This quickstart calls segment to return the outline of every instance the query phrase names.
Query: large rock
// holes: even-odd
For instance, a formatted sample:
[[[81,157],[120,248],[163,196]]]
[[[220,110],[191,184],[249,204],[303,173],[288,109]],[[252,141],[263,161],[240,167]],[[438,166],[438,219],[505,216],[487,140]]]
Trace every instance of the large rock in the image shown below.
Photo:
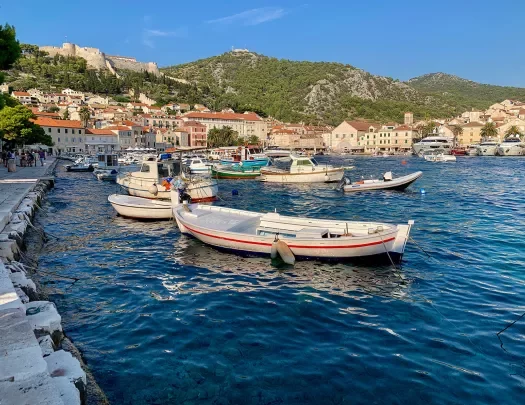
[[[5,268],[4,264],[0,260],[0,310],[10,309],[12,308],[16,309],[22,313],[25,313],[26,308],[19,298],[13,285],[10,278],[10,272]]]
[[[0,382],[0,405],[70,405],[63,400],[60,391],[49,374],[44,375],[38,376],[22,381],[18,381],[12,382],[8,381]]]
[[[85,372],[82,369],[78,360],[73,357],[70,353],[63,350],[59,350],[44,358],[48,366],[49,375],[54,378],[65,378],[78,389],[82,403],[84,403],[86,398],[86,392],[87,380]]]
[[[30,378],[47,373],[47,366],[42,357],[42,352],[34,335],[32,328],[27,321],[23,313],[17,309],[0,310],[0,381],[18,381]],[[0,395],[0,404],[2,404],[1,399]]]
[[[61,317],[56,308],[54,303],[46,301],[34,301],[26,304],[25,303],[27,319],[32,327],[37,338],[49,334],[57,346],[59,344],[63,336],[61,321]]]
[[[38,297],[35,284],[32,280],[27,278],[24,272],[20,271],[12,271],[10,275],[11,280],[15,288],[19,288],[32,300],[38,299]]]
[[[49,335],[46,335],[39,338],[38,339],[38,343],[42,351],[43,358],[44,357],[48,356],[55,352],[56,347],[52,339]]]

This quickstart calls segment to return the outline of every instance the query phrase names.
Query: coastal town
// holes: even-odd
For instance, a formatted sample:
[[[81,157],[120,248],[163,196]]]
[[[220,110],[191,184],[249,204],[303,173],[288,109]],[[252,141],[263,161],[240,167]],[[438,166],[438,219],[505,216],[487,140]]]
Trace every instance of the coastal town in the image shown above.
[[[80,5],[84,19],[101,25],[89,35],[112,53],[66,41],[61,46],[33,45],[39,41],[56,44],[63,33],[57,25],[45,36],[47,4],[36,4],[22,13],[15,3],[1,6],[23,30],[21,35],[10,23],[0,27],[0,405],[130,405],[177,404],[249,405],[388,404],[522,404],[525,380],[523,313],[525,250],[523,185],[525,181],[525,88],[483,84],[445,73],[422,73],[402,48],[402,70],[413,76],[400,79],[372,74],[348,63],[360,62],[354,44],[336,45],[336,37],[352,38],[352,26],[368,30],[370,19],[347,19],[357,8],[342,1],[328,19],[305,5],[243,9],[227,4],[210,5],[202,22],[193,4],[161,2],[154,6],[165,15],[136,15],[134,8],[106,3],[107,16],[101,16],[101,7]],[[309,37],[307,61],[273,58],[251,51],[250,35],[259,40],[265,23],[301,13],[311,13],[312,33],[337,50],[336,62],[325,62]],[[287,27],[304,30],[289,20],[264,32],[264,40],[277,50],[277,39],[304,46],[286,32]],[[88,43],[83,29],[74,34],[66,22],[79,19],[73,2],[63,11],[65,32]],[[385,53],[378,52],[370,31],[364,44],[381,63],[366,66],[375,73],[384,69]],[[374,20],[383,14],[390,23],[394,11],[386,2],[383,10],[363,4]],[[249,42],[240,49],[230,45],[234,27]],[[196,35],[172,23],[192,17]],[[217,41],[226,53],[201,59]],[[411,46],[411,54],[426,59],[424,50]],[[335,13],[344,16],[344,31],[340,30]],[[448,43],[432,52],[451,51]],[[411,3],[405,9],[417,15]]]
[[[108,97],[76,91],[68,88],[56,93],[45,93],[35,88],[24,91],[11,91],[10,95],[32,111],[35,117],[34,122],[42,127],[52,137],[53,145],[48,151],[53,154],[115,152],[138,148],[154,149],[159,153],[179,147],[208,147],[208,134],[211,129],[231,128],[243,142],[292,150],[321,150],[370,154],[378,152],[399,153],[411,151],[414,142],[430,135],[454,138],[458,147],[465,147],[482,142],[482,130],[488,122],[495,130],[495,141],[500,142],[517,131],[525,134],[525,102],[506,100],[492,105],[484,111],[467,111],[455,118],[438,118],[430,120],[416,120],[411,112],[405,112],[403,122],[389,122],[383,123],[364,120],[346,120],[335,127],[324,125],[309,125],[302,123],[285,123],[272,118],[264,118],[253,112],[236,112],[231,109],[213,111],[201,104],[171,103],[160,107],[144,94],[140,94],[137,102],[120,103]],[[9,93],[9,85],[3,84],[0,88],[3,93]]]

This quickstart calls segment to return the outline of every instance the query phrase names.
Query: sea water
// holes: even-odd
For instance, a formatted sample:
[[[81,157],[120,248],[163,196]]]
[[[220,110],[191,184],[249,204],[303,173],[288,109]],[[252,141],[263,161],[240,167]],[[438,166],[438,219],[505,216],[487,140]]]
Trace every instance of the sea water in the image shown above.
[[[339,158],[320,157],[319,161],[356,167],[347,173],[353,181],[391,171],[398,177],[421,169],[423,176],[405,192],[372,192],[344,194],[329,184],[295,185],[266,184],[253,181],[220,181],[220,204],[237,208],[314,217],[405,223],[410,219],[416,220],[401,268],[325,263],[316,261],[298,262],[294,267],[274,268],[268,258],[247,258],[220,252],[180,233],[174,222],[142,222],[118,217],[106,199],[118,186],[97,181],[91,173],[67,173],[59,166],[55,189],[49,193],[37,222],[59,239],[49,241],[42,250],[39,267],[49,274],[41,276],[61,314],[65,333],[75,342],[112,404],[252,404],[435,403],[522,403],[525,393],[525,317],[497,336],[499,332],[525,312],[525,158],[459,157],[456,163],[431,163],[415,157],[349,157]],[[50,272],[81,279],[76,282],[55,277]]]

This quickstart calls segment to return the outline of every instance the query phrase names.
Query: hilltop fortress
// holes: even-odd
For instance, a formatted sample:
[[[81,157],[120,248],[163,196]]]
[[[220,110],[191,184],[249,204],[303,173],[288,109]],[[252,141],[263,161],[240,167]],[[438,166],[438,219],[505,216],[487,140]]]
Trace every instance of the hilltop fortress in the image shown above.
[[[155,62],[138,62],[135,58],[129,57],[115,56],[107,55],[98,49],[89,47],[81,47],[75,44],[69,43],[64,43],[62,47],[44,46],[40,47],[40,50],[46,52],[51,56],[59,55],[66,56],[74,56],[84,58],[87,62],[88,66],[97,69],[109,69],[113,74],[117,74],[115,69],[126,69],[136,71],[146,71],[160,76],[159,68]]]

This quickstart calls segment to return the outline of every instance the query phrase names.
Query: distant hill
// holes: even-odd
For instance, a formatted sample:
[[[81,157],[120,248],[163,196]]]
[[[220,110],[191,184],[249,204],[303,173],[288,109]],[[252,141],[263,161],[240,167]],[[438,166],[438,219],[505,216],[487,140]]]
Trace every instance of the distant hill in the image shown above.
[[[382,121],[402,121],[404,112],[411,111],[418,117],[452,116],[456,110],[456,105],[440,95],[430,95],[420,91],[407,84],[391,78],[373,75],[355,67],[338,63],[295,61],[273,58],[250,52],[229,52],[221,55],[185,64],[160,69],[168,76],[185,80],[196,85],[204,93],[209,96],[203,102],[209,107],[217,110],[228,106],[238,111],[250,110],[273,116],[286,121],[322,122],[336,124],[345,119],[366,118]]]
[[[486,84],[482,84],[452,75],[443,73],[431,73],[410,79],[406,83],[415,89],[432,94],[436,94],[455,101],[458,106],[473,107],[483,109],[494,103],[509,99],[525,101],[525,88],[492,85]]]
[[[46,91],[54,91],[69,87],[76,90],[116,96],[127,93],[132,89],[137,95],[140,91],[161,104],[171,101],[190,104],[201,103],[214,110],[230,107],[239,112],[254,111],[263,116],[271,116],[284,121],[303,122],[313,124],[337,124],[346,119],[370,119],[381,122],[393,121],[402,122],[405,111],[412,111],[416,119],[452,117],[472,108],[483,109],[494,103],[508,98],[525,101],[525,89],[481,84],[443,73],[428,74],[404,82],[388,77],[376,76],[350,65],[326,62],[293,61],[273,58],[247,51],[235,51],[185,64],[162,68],[160,76],[145,71],[139,72],[116,68],[119,78],[109,69],[94,70],[82,57],[57,55],[51,56],[32,45],[24,45],[24,55],[6,74],[6,81],[16,90],[26,90],[34,86]]]

